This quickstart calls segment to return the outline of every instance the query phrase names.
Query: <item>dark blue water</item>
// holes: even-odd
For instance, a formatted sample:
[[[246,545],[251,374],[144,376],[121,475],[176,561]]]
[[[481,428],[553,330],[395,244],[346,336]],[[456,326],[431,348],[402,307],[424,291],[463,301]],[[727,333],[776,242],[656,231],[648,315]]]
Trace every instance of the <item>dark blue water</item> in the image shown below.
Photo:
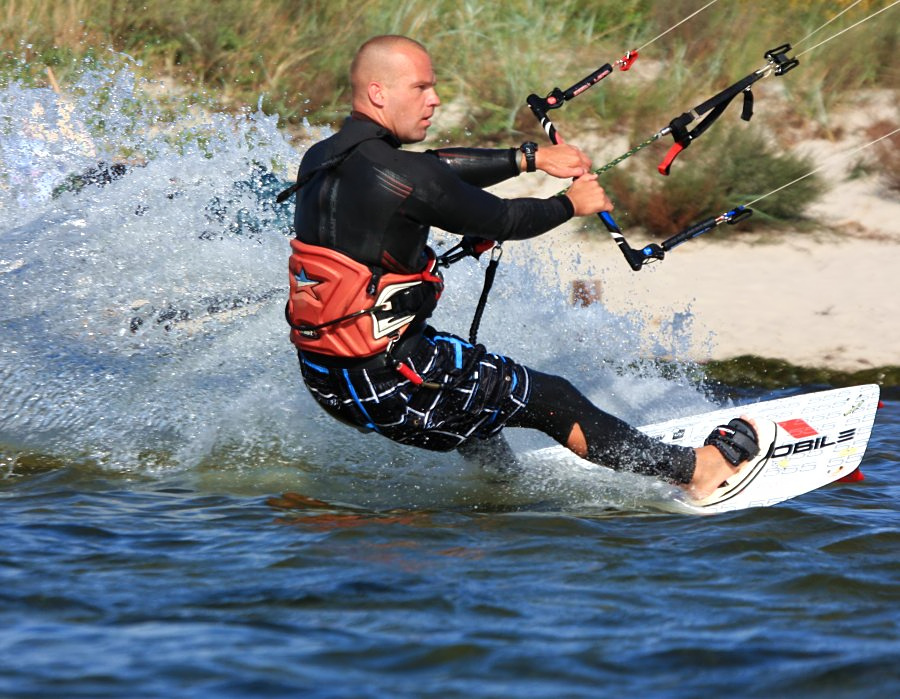
[[[0,695],[19,697],[191,696],[444,697],[570,696],[891,696],[900,686],[898,679],[898,456],[900,452],[900,403],[890,400],[880,412],[863,467],[865,482],[832,486],[775,507],[702,518],[597,507],[481,511],[472,505],[374,510],[307,501],[296,495],[247,495],[191,485],[191,479],[120,476],[72,465],[31,462],[2,480],[0,585]]]
[[[892,393],[878,417],[859,483],[834,485],[777,506],[710,517],[665,514],[652,508],[653,493],[624,483],[529,476],[504,483],[453,455],[437,455],[392,445],[336,424],[319,411],[302,388],[282,317],[289,212],[274,207],[268,194],[296,165],[300,153],[259,113],[162,123],[127,70],[85,74],[63,102],[53,92],[12,84],[1,93],[6,121],[0,121],[0,340],[0,697],[311,697],[892,696],[900,691],[898,630],[900,403]],[[656,364],[689,345],[689,323],[659,330],[596,305],[575,309],[562,289],[535,283],[535,269],[508,263],[499,277],[481,328],[483,341],[545,371],[562,370],[602,407],[638,424],[711,409],[719,403],[689,363]],[[451,270],[438,324],[465,334],[482,275],[478,266]],[[108,182],[66,180],[125,150],[144,159]],[[516,449],[547,445],[539,437],[512,434]],[[753,393],[748,400],[784,393]]]

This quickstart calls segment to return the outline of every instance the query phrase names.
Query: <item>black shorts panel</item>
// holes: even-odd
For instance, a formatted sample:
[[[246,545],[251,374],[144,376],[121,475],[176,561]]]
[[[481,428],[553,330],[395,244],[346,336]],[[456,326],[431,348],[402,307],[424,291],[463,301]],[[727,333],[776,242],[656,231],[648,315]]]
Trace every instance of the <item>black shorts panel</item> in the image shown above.
[[[301,371],[305,382],[315,400],[333,416],[361,429],[375,431],[395,441],[437,451],[452,450],[471,437],[483,439],[498,433],[510,418],[527,404],[530,391],[530,377],[527,369],[504,356],[490,353],[453,335],[435,332],[429,328],[405,362],[423,378],[427,385],[416,386],[392,367],[357,369],[327,368],[301,357]]]

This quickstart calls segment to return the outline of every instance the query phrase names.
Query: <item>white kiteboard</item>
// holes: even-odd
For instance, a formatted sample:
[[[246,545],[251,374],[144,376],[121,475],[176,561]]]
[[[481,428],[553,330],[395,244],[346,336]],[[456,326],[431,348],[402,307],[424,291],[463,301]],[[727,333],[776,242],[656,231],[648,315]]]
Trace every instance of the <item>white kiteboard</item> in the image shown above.
[[[740,471],[733,487],[722,487],[715,497],[706,499],[702,505],[692,501],[684,493],[652,504],[663,509],[686,513],[709,514],[749,508],[770,506],[813,490],[850,475],[857,469],[867,446],[879,401],[879,386],[873,384],[787,397],[729,408],[640,427],[642,432],[666,442],[693,447],[700,446],[715,427],[741,415],[770,420],[778,427],[773,445],[759,467],[744,478]],[[576,456],[565,447],[556,446],[517,455],[517,460],[527,468],[529,462],[537,464],[571,465],[581,470],[602,468]]]

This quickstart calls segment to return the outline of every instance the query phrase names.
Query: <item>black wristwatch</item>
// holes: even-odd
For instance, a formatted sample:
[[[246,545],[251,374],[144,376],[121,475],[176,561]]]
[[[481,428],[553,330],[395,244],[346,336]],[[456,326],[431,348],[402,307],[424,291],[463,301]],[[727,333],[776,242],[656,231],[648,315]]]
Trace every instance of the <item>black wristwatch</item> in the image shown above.
[[[525,155],[526,165],[526,172],[536,172],[536,152],[539,146],[534,142],[529,141],[521,144],[521,145],[519,150]]]

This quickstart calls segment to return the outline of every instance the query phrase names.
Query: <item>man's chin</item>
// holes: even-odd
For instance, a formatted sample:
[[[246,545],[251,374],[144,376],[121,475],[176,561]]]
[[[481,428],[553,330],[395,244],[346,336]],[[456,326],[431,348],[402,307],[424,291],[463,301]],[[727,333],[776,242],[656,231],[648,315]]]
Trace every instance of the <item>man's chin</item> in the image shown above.
[[[427,130],[425,127],[414,132],[406,134],[398,139],[401,143],[408,144],[417,143],[425,140],[427,134]]]

